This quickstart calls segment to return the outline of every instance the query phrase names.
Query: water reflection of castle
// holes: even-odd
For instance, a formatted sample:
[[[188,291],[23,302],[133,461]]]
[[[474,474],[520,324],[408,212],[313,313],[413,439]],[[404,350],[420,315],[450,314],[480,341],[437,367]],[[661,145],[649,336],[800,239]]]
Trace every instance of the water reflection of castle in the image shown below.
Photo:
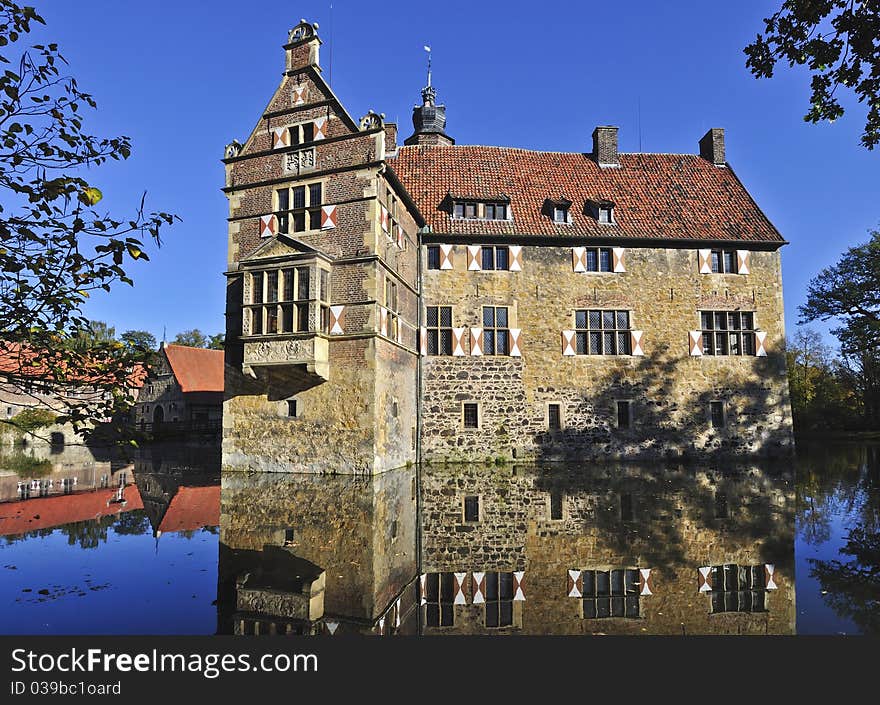
[[[35,446],[31,450],[31,458],[47,461],[39,470],[19,472],[0,470],[0,536],[14,536],[36,531],[44,531],[81,522],[113,521],[113,517],[137,511],[144,511],[157,537],[164,533],[193,531],[219,524],[219,450],[201,446],[157,445],[139,449],[129,458],[109,450],[79,446],[66,446],[61,451]]]
[[[415,469],[395,471],[367,479],[294,475],[224,475],[220,559],[220,631],[239,633],[335,633],[351,631],[385,634],[480,634],[709,633],[786,634],[794,632],[794,492],[791,476],[753,465],[722,472],[708,468],[611,466],[555,468],[464,466],[428,467],[417,480]]]

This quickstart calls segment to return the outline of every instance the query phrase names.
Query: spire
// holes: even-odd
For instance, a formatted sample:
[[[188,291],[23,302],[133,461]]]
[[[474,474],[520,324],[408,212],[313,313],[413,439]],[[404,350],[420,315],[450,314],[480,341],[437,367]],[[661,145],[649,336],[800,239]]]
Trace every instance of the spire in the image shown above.
[[[445,105],[436,105],[436,90],[432,85],[431,56],[431,48],[428,44],[422,48],[427,52],[427,81],[425,87],[421,90],[422,105],[413,107],[413,119],[414,133],[404,141],[404,145],[435,145],[446,146],[454,144],[454,140],[445,134],[446,117],[445,112]]]

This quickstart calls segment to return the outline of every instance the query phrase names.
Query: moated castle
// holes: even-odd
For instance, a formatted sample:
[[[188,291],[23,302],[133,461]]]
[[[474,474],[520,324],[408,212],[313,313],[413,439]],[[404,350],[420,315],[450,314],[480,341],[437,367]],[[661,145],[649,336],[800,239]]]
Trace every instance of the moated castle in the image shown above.
[[[590,152],[565,153],[457,144],[446,132],[446,113],[429,81],[413,114],[414,133],[398,146],[397,127],[374,112],[353,120],[321,74],[317,26],[303,21],[289,33],[283,79],[247,140],[227,145],[224,162],[229,209],[223,467],[275,471],[377,473],[418,461],[574,460],[725,455],[787,455],[793,444],[785,360],[780,246],[786,244],[725,161],[724,130],[712,128],[699,142],[699,154],[619,153],[616,127],[596,126]]]

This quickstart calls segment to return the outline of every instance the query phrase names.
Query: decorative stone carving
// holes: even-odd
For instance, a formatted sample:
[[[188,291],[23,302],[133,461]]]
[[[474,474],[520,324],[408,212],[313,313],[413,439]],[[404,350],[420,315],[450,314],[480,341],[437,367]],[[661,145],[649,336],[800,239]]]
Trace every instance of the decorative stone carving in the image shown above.
[[[313,339],[289,339],[276,341],[261,341],[246,344],[244,358],[245,364],[251,364],[289,362],[304,362],[312,359],[314,354]]]
[[[300,150],[286,153],[283,157],[283,169],[285,173],[298,173],[305,170],[314,169],[316,157],[314,148]]]
[[[378,114],[371,110],[361,118],[359,125],[362,130],[370,130],[383,127],[385,114],[384,113]]]
[[[235,157],[239,155],[243,146],[237,140],[233,140],[232,142],[226,145],[224,153],[226,159],[230,159]]]
[[[318,23],[308,23],[305,19],[301,19],[299,23],[294,28],[290,30],[288,42],[291,44],[303,41],[316,36],[316,31],[319,27]]]

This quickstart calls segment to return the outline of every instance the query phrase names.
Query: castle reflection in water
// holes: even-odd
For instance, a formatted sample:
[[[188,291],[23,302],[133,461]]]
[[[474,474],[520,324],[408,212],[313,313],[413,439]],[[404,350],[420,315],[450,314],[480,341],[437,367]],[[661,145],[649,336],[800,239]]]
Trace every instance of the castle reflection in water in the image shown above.
[[[547,467],[450,465],[391,471],[374,477],[228,473],[222,476],[218,611],[219,632],[241,634],[666,634],[793,634],[795,630],[794,550],[795,494],[791,471],[760,465],[724,467],[605,465],[584,467],[555,465]]]

